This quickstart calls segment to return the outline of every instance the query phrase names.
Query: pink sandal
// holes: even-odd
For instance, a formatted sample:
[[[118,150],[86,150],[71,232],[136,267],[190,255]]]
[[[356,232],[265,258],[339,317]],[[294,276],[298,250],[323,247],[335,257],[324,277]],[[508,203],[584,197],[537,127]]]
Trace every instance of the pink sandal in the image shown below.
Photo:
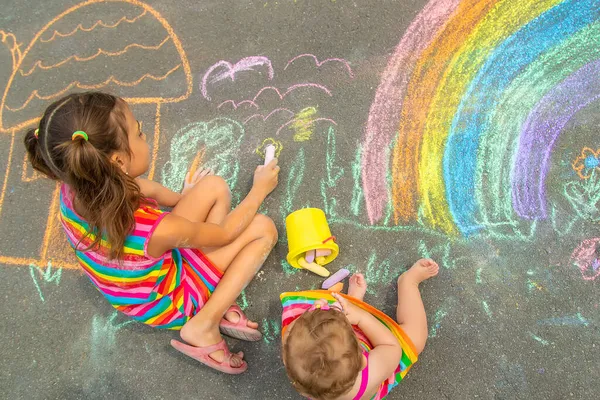
[[[199,347],[191,346],[175,340],[171,340],[171,345],[180,352],[218,371],[233,375],[240,374],[246,371],[248,366],[246,362],[242,360],[242,365],[239,367],[232,367],[230,362],[233,355],[229,350],[224,340],[223,340],[216,344],[208,346]],[[220,350],[224,351],[224,360],[219,362],[212,358],[209,354]],[[243,357],[243,353],[241,352],[237,354]]]
[[[236,312],[239,316],[239,320],[237,323],[233,323],[223,318],[220,322],[219,327],[221,332],[226,335],[235,338],[247,341],[258,341],[262,339],[262,333],[256,329],[247,327],[248,319],[239,306],[234,304],[235,305],[230,306],[227,312]]]

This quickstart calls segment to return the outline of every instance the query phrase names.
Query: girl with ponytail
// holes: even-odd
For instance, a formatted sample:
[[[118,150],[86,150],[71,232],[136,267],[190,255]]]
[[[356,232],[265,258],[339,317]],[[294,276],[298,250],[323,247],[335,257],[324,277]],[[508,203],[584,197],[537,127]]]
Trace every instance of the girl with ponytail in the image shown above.
[[[260,268],[277,240],[277,232],[272,220],[256,212],[268,194],[276,187],[279,168],[276,160],[255,170],[252,189],[238,207],[231,211],[229,189],[224,180],[201,168],[194,176],[186,176],[186,184],[181,194],[173,192],[155,182],[141,178],[149,166],[149,147],[141,127],[125,101],[109,94],[91,92],[70,94],[50,105],[44,113],[37,128],[27,132],[24,141],[32,167],[49,178],[61,182],[60,213],[63,228],[81,266],[95,286],[115,308],[137,320],[153,326],[180,330],[180,336],[187,344],[172,339],[171,344],[178,350],[213,368],[226,373],[239,374],[248,369],[242,353],[232,354],[219,333],[254,342],[262,337],[257,323],[249,321],[234,301]],[[159,206],[172,207],[172,212],[163,212]]]

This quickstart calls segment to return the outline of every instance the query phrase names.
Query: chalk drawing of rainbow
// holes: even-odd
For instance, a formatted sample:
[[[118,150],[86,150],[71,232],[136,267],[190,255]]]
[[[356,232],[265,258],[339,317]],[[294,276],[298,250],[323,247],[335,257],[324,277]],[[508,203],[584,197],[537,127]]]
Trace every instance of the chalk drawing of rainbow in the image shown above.
[[[371,108],[362,143],[362,179],[370,224],[381,221],[387,205],[391,203],[397,225],[420,219],[430,227],[451,234],[469,235],[483,229],[545,219],[548,215],[546,184],[553,147],[566,124],[578,111],[596,101],[600,95],[600,0],[431,0],[415,19],[401,40],[384,73]]]

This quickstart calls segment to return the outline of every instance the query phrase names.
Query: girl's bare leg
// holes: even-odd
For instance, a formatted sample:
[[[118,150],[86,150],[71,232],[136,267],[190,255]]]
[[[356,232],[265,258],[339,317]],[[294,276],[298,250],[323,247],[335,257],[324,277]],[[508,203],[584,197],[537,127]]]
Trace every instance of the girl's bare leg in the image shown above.
[[[222,270],[224,274],[212,295],[200,311],[184,325],[180,332],[182,339],[194,346],[206,346],[215,344],[222,340],[219,330],[219,323],[228,308],[235,300],[261,267],[277,240],[277,230],[272,220],[263,215],[257,214],[243,233],[233,242],[227,246],[216,249],[209,249],[204,252],[216,266]],[[234,367],[241,366],[241,356],[233,356],[230,363]],[[218,361],[224,360],[222,350],[211,354],[211,357]],[[257,327],[257,323],[249,324],[252,327]]]
[[[219,176],[210,175],[203,178],[191,189],[183,196],[173,210],[174,214],[184,217],[193,222],[206,222],[220,224],[230,211],[231,205],[231,197],[230,190],[226,182]]]
[[[438,274],[439,268],[438,264],[429,259],[420,259],[409,270],[401,275],[398,280],[398,294],[397,321],[404,331],[410,338],[415,346],[417,353],[420,354],[424,348],[428,335],[428,328],[426,315],[420,292],[418,286],[421,282]]]

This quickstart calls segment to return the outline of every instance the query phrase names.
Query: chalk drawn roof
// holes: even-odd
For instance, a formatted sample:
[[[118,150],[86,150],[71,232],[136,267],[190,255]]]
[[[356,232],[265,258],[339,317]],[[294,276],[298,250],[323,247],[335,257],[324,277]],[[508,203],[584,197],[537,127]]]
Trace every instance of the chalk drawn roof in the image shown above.
[[[131,104],[180,102],[190,96],[192,89],[192,78],[188,61],[180,41],[170,25],[155,9],[137,0],[87,0],[68,9],[53,19],[40,30],[22,53],[16,43],[13,51],[13,70],[3,95],[0,106],[0,131],[19,129],[36,124],[44,108],[61,96],[73,90],[109,90],[122,97]],[[130,68],[123,67],[132,64],[140,67]]]

